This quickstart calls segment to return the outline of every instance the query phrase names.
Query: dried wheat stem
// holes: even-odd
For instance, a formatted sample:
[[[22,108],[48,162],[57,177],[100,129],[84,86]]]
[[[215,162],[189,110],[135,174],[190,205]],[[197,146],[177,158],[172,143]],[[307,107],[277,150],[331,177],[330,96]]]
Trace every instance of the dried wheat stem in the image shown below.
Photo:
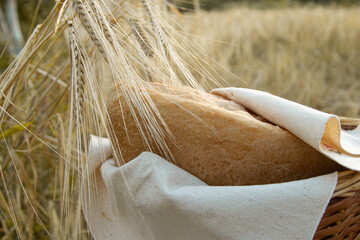
[[[135,38],[140,45],[142,49],[147,57],[152,57],[154,53],[153,52],[150,46],[150,44],[143,30],[139,24],[137,20],[128,18],[128,23],[130,24],[132,31],[133,35],[134,33]]]
[[[101,42],[96,34],[90,21],[88,15],[89,13],[85,5],[84,5],[82,0],[73,0],[73,6],[75,9],[78,16],[93,42],[106,61],[108,61],[107,54],[106,56],[105,50]]]
[[[71,61],[72,74],[71,75],[71,83],[73,87],[73,96],[74,102],[73,100],[74,119],[76,119],[76,124],[80,126],[83,122],[83,110],[84,102],[85,80],[85,74],[84,55],[84,51],[79,44],[74,27],[73,27],[72,23],[69,23],[69,37]]]

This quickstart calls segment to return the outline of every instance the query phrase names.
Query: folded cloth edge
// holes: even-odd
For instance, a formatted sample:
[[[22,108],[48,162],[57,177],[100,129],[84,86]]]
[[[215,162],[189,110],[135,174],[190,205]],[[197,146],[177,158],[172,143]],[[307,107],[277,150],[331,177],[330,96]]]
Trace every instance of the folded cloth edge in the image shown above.
[[[345,167],[356,171],[360,171],[360,148],[356,147],[360,142],[360,127],[349,133],[341,130],[339,117],[335,115],[326,113],[320,111],[289,100],[282,98],[266,92],[251,89],[230,87],[228,88],[219,88],[211,91],[212,94],[219,95],[234,101],[248,108],[258,114],[264,117],[270,121],[286,129],[323,154]],[[350,146],[343,146],[343,141],[349,139],[351,140],[346,142],[351,144],[351,141],[356,141]],[[344,147],[351,147],[352,152],[356,148],[356,155]],[[311,125],[311,130],[307,127]],[[359,135],[355,138],[355,133]],[[331,144],[326,145],[327,141]],[[307,128],[309,131],[303,131]]]

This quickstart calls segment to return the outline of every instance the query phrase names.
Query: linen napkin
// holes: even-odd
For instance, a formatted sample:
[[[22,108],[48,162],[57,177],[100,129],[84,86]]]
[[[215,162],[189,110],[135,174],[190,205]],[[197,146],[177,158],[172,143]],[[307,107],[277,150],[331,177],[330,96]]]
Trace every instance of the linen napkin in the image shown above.
[[[115,166],[112,156],[110,140],[93,136],[91,140],[87,165],[87,174],[84,178],[82,195],[85,205],[83,209],[85,217],[94,239],[119,239],[194,240],[273,239],[312,239],[337,183],[337,173],[330,174],[309,179],[278,184],[250,186],[208,186],[202,181],[153,153],[145,152],[130,162],[120,167]]]

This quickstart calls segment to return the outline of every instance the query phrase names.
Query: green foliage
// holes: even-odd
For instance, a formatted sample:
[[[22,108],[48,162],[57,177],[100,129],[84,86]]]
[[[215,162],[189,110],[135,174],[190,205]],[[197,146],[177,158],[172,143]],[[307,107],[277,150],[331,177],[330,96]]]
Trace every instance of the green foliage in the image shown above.
[[[55,1],[47,0],[17,0],[17,4],[20,24],[23,35],[26,41],[29,35],[32,31],[35,26],[43,21],[47,16],[51,10],[55,3]],[[0,53],[4,52],[0,58],[0,75],[6,69],[15,56],[13,56],[7,51],[2,52],[6,46],[6,42],[0,41]],[[1,1],[0,4],[4,12],[5,7],[4,2],[6,1]],[[9,38],[12,36],[6,36]],[[38,6],[38,11],[36,10]]]
[[[35,25],[40,23],[44,20],[51,10],[55,3],[55,1],[47,0],[17,0],[18,6],[19,19],[21,24],[22,30],[25,38],[29,37],[28,36],[28,33],[32,31],[33,30],[29,28],[35,28],[31,24],[35,18],[34,26]],[[36,8],[39,3],[40,5],[38,12],[37,14],[36,12]]]
[[[6,51],[3,52],[4,49],[6,45],[6,42],[0,42],[0,53],[4,52],[0,58],[0,74],[6,69],[9,64],[13,59],[14,57]]]
[[[4,131],[3,132],[0,136],[0,141],[3,138],[9,137],[10,136],[25,129],[26,128],[28,128],[30,126],[31,122],[26,122],[18,125],[16,125]]]

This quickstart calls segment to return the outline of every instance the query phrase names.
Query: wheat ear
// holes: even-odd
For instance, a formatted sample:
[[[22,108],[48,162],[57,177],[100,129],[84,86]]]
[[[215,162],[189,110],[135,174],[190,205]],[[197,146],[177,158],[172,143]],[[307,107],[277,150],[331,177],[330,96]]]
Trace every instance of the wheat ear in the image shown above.
[[[90,36],[91,39],[99,51],[105,59],[107,61],[108,61],[107,54],[106,56],[105,50],[101,42],[96,34],[91,22],[89,18],[89,14],[90,14],[86,6],[84,5],[82,0],[73,0],[73,6],[82,24]]]
[[[150,44],[143,30],[139,24],[137,20],[129,18],[128,21],[129,25],[131,26],[132,32],[135,37],[136,41],[138,42],[141,47],[141,48],[147,57],[152,57],[154,53],[151,48],[150,45]]]
[[[106,38],[112,45],[114,41],[112,36],[111,33],[109,26],[105,17],[102,12],[103,11],[98,11],[98,9],[95,4],[94,0],[89,0],[89,4],[91,9],[93,12],[98,23],[101,27]]]
[[[72,95],[73,99],[73,108],[74,118],[76,121],[76,125],[79,126],[83,123],[83,110],[84,102],[85,80],[85,76],[84,55],[84,51],[79,43],[75,30],[71,22],[68,23],[69,35],[70,54],[71,62],[71,82],[73,93]]]
[[[55,28],[54,32],[56,33],[58,31],[59,27],[64,15],[65,15],[66,9],[68,8],[69,4],[69,0],[63,0],[63,1],[58,4],[61,4],[62,5],[60,10],[56,21]]]
[[[161,44],[165,47],[167,46],[165,38],[165,35],[157,20],[154,16],[150,7],[149,2],[148,4],[147,0],[142,0],[142,2],[148,15],[149,15],[151,22],[155,32],[156,32],[159,38]]]

